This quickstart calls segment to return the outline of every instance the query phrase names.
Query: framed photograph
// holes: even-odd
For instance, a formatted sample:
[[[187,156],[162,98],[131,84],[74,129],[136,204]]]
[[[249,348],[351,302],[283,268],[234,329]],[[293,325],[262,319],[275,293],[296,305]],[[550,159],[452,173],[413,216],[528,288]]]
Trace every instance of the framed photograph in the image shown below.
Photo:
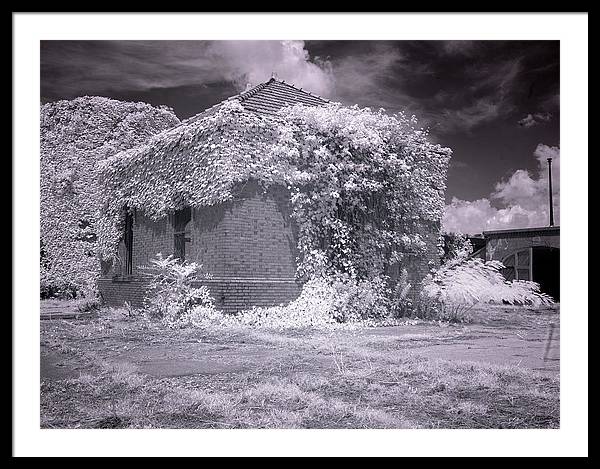
[[[587,455],[587,302],[587,14],[22,14],[13,14],[15,219],[13,246],[15,356],[13,410],[16,455],[136,455],[422,456]],[[561,151],[568,153],[561,177]]]

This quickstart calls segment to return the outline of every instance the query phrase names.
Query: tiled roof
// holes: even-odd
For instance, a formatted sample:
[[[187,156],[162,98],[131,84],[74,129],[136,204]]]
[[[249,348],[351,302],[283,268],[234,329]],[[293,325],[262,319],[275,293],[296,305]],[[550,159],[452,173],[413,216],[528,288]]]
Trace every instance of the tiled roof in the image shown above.
[[[238,95],[237,98],[245,109],[261,114],[276,114],[282,107],[298,104],[302,104],[310,106],[320,106],[326,104],[328,101],[321,97],[282,81],[272,78],[268,82],[260,84],[253,88]]]
[[[238,100],[246,110],[257,114],[273,116],[284,107],[296,104],[301,104],[309,106],[320,106],[329,102],[328,100],[303,89],[272,77],[271,79],[237,95],[231,97],[226,100]],[[202,112],[182,122],[185,123],[191,122],[217,111],[219,107],[222,103],[218,103]]]

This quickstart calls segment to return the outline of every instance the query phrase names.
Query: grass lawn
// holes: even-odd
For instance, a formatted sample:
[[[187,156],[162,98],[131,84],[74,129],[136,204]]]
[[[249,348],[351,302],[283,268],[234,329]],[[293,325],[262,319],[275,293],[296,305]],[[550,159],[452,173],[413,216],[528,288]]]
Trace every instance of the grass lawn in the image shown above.
[[[549,323],[558,324],[558,309],[499,308],[487,306],[474,310],[474,324],[456,326],[422,323],[386,328],[330,331],[302,330],[275,331],[244,329],[210,330],[189,329],[173,330],[136,319],[128,319],[115,310],[101,310],[94,318],[41,321],[41,427],[46,428],[557,428],[559,424],[558,331],[556,326],[551,349],[546,347]]]

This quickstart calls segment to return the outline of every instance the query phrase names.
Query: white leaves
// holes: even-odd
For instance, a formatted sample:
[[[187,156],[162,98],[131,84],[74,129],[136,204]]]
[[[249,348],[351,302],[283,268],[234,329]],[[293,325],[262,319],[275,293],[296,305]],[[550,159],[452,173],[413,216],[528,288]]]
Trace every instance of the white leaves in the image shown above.
[[[122,176],[114,171],[114,153],[141,144],[158,132],[180,122],[171,112],[140,103],[127,103],[99,97],[84,97],[69,101],[58,101],[41,106],[40,153],[41,189],[40,212],[40,240],[43,247],[41,270],[42,290],[50,291],[63,290],[92,290],[98,275],[98,261],[94,254],[98,246],[110,239],[110,250],[114,250],[120,235],[114,228],[113,214],[108,215],[109,223],[103,218],[98,221],[99,209],[108,201],[101,195],[98,180],[99,171],[106,171],[108,179],[118,180]],[[90,220],[90,225],[82,231],[77,225],[80,220]],[[131,158],[131,152],[124,152],[123,159]],[[100,231],[107,234],[95,240]],[[116,197],[121,195],[115,190]]]
[[[462,304],[471,305],[477,303],[505,303],[519,305],[531,305],[536,306],[552,304],[553,300],[548,295],[540,293],[538,283],[526,281],[506,281],[500,271],[505,267],[498,261],[483,262],[480,258],[473,258],[457,263],[449,263],[438,270],[433,277],[429,278],[424,287],[423,294],[426,298],[438,301],[445,304]]]
[[[232,198],[236,185],[252,178],[265,185],[278,184],[289,188],[293,214],[299,228],[298,246],[305,260],[315,247],[326,245],[326,255],[336,263],[331,268],[361,276],[374,276],[381,272],[386,262],[382,253],[387,250],[398,251],[397,260],[404,254],[418,256],[427,251],[428,246],[424,236],[441,220],[445,177],[450,151],[430,143],[422,132],[415,130],[414,122],[400,114],[391,116],[382,112],[333,104],[319,108],[296,106],[281,111],[281,118],[269,119],[245,112],[238,101],[231,100],[222,104],[216,112],[163,133],[143,145],[110,158],[99,165],[107,216],[115,222],[123,201],[156,220],[183,205],[198,207],[216,204]],[[114,236],[116,230],[106,230],[101,236]],[[103,247],[115,244],[103,241]]]

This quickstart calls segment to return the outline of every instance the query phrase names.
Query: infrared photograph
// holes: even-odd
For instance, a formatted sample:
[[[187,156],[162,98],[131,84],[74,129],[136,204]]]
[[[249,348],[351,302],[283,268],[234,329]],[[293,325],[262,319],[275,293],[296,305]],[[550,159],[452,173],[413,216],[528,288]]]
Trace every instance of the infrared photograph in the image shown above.
[[[78,39],[50,37],[39,39],[39,139],[31,144],[39,149],[39,249],[30,254],[39,267],[39,293],[29,292],[40,309],[33,326],[39,333],[39,357],[38,430],[51,435],[56,429],[103,430],[102,436],[126,429],[224,430],[233,435],[242,430],[318,430],[561,430],[564,368],[561,339],[561,296],[568,297],[561,275],[561,152],[564,56],[561,39],[313,39],[302,39],[152,39]]]

